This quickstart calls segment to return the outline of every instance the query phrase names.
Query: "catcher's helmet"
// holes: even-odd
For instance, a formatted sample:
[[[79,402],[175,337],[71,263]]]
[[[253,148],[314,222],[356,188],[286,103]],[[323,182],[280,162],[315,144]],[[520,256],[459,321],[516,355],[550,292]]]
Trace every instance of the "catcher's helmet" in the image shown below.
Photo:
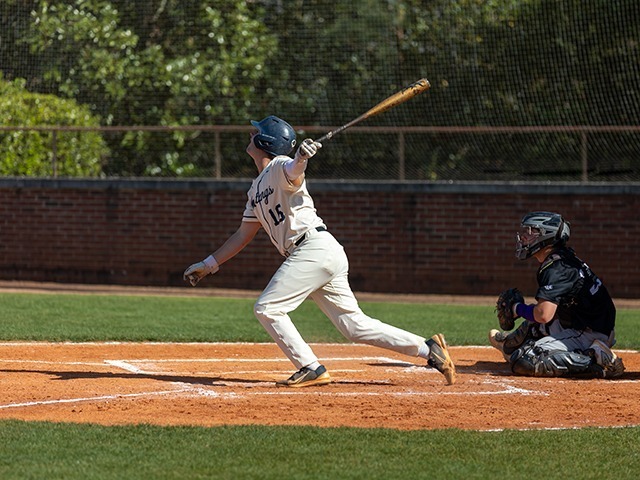
[[[254,144],[260,149],[274,156],[281,155],[287,155],[294,149],[296,142],[296,134],[292,126],[283,120],[275,116],[271,115],[258,122],[252,120],[251,124],[258,129],[258,133],[253,137]]]
[[[569,240],[570,234],[570,224],[564,220],[560,214],[542,211],[528,213],[521,219],[521,231],[516,234],[516,257],[521,260],[529,258],[546,246],[551,245],[563,245]]]

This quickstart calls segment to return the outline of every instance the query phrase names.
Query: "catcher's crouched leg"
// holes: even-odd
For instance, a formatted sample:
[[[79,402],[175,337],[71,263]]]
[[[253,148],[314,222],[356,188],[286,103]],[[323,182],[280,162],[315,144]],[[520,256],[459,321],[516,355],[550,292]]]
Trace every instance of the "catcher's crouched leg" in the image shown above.
[[[591,356],[576,352],[562,351],[548,352],[536,346],[534,342],[530,341],[515,351],[514,351],[510,358],[511,370],[518,375],[540,377],[564,377],[603,378],[603,368],[596,364]]]
[[[536,340],[547,335],[543,325],[535,324],[524,320],[517,329],[510,333],[504,332],[494,329],[489,332],[489,340],[491,345],[502,353],[506,361],[510,361],[511,354],[530,340]]]
[[[507,355],[504,350],[504,343],[507,333],[500,331],[496,329],[489,330],[488,338],[491,345],[492,346],[502,353],[503,357],[508,363],[510,359],[510,355]]]

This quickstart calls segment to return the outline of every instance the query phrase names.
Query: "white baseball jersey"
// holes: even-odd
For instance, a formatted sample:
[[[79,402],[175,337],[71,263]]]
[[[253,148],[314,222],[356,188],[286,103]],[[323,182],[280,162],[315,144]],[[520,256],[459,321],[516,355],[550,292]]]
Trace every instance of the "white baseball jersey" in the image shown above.
[[[254,180],[250,189],[247,194],[248,199],[243,216],[243,221],[259,221],[280,253],[286,257],[300,238],[309,230],[320,226],[324,227],[323,220],[317,215],[313,200],[308,191],[304,180],[299,188],[292,184],[286,175],[284,165],[290,158],[286,156],[276,156]]]
[[[418,355],[425,338],[389,325],[368,316],[362,312],[348,282],[348,260],[343,247],[328,231],[318,231],[316,227],[324,227],[324,223],[317,213],[304,181],[299,188],[290,182],[285,172],[285,164],[292,159],[285,156],[279,156],[274,158],[252,183],[242,221],[259,221],[280,253],[286,258],[256,302],[254,311],[259,321],[281,349],[298,369],[311,364],[318,360],[311,348],[303,339],[288,314],[310,296],[346,338],[355,342],[366,343],[409,355]]]

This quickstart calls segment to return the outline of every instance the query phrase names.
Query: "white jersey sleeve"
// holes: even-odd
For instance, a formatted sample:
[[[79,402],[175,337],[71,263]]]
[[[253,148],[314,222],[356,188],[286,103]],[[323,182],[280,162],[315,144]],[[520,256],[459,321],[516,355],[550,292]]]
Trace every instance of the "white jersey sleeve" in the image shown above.
[[[305,180],[298,188],[290,182],[285,172],[285,162],[290,161],[289,157],[279,156],[274,158],[253,182],[248,194],[248,198],[243,217],[243,221],[259,221],[280,253],[285,257],[297,240],[309,230],[313,228],[324,226],[322,219],[317,215],[313,200],[308,191]]]

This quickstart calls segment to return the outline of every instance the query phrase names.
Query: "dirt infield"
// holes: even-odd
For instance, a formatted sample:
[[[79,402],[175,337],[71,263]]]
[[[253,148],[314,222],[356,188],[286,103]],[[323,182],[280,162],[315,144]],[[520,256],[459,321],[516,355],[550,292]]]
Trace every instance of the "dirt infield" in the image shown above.
[[[206,426],[240,424],[382,427],[404,429],[460,428],[477,430],[567,428],[640,425],[640,352],[618,351],[627,368],[623,377],[614,381],[522,378],[513,376],[498,352],[488,347],[452,347],[452,356],[458,367],[458,383],[448,387],[440,374],[407,357],[373,347],[358,345],[313,345],[334,379],[334,384],[298,390],[275,388],[274,381],[288,377],[294,368],[274,344],[60,343],[31,342],[0,342],[0,418],[97,423],[106,425],[125,424],[197,425]],[[255,298],[258,292],[207,289],[163,288],[0,282],[0,291],[68,294],[184,295],[234,298]],[[495,298],[433,295],[388,295],[356,294],[361,301],[407,302],[494,305]],[[639,300],[615,300],[618,308],[640,308]]]
[[[448,387],[440,374],[405,357],[374,347],[359,345],[315,344],[314,348],[335,379],[331,385],[301,389],[276,388],[273,381],[290,376],[293,368],[274,344],[61,343],[31,342],[6,342],[0,344],[0,418],[96,423],[106,425],[125,424],[198,425],[206,426],[240,424],[381,427],[404,429],[462,428],[474,430],[564,428],[640,425],[640,352],[618,351],[628,368],[622,378],[614,381],[599,380],[537,379],[512,376],[498,352],[488,347],[452,347],[452,356],[458,367],[458,383]]]

